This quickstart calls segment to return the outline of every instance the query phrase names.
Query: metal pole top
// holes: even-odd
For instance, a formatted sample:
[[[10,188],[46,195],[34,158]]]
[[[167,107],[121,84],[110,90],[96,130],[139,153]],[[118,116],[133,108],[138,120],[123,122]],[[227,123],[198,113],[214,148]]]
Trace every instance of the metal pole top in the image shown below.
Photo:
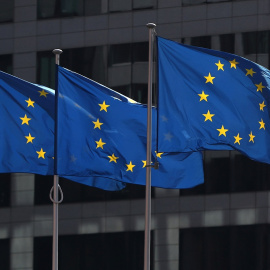
[[[60,49],[54,49],[52,52],[56,55],[60,55],[63,51]]]
[[[150,29],[152,29],[156,27],[156,24],[152,23],[148,23],[146,26]]]

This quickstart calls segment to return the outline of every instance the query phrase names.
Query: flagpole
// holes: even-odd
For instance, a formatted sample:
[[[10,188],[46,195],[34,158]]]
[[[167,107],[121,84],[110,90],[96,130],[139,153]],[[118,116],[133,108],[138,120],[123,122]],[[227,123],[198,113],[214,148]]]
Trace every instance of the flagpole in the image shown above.
[[[146,184],[145,207],[145,227],[144,248],[144,270],[150,270],[150,250],[151,218],[151,161],[152,139],[152,77],[153,55],[153,39],[155,27],[156,25],[153,23],[148,23],[147,26],[149,30],[149,52],[148,75],[148,91],[147,114],[147,149],[146,153],[147,157],[146,176]]]
[[[63,194],[61,189],[59,185],[59,177],[55,172],[54,179],[54,184],[52,190],[51,188],[50,196],[51,200],[53,203],[53,232],[52,253],[52,270],[58,270],[58,222],[59,218],[58,213],[58,204],[62,202],[63,198]],[[55,61],[56,65],[60,65],[60,55],[63,51],[59,49],[54,49],[53,52],[55,55]],[[54,160],[55,171],[56,173],[57,157],[56,149],[57,139],[57,135],[56,135],[55,136],[54,143],[55,151],[54,155],[55,159]],[[55,135],[56,133],[57,117],[57,105],[56,106],[55,115]],[[56,105],[57,103],[57,89],[55,92],[55,103]],[[58,197],[59,190],[62,198],[59,201],[59,195]],[[53,188],[53,198],[52,198],[51,194]]]

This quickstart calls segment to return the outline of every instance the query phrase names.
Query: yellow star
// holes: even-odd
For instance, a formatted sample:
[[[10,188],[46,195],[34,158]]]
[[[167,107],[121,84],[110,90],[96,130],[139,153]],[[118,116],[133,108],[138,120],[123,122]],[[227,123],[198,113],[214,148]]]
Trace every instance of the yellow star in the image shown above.
[[[165,153],[162,152],[159,152],[159,153],[156,151],[155,150],[156,156],[156,157],[161,158],[161,155]]]
[[[260,91],[262,92],[263,88],[264,88],[266,87],[262,85],[262,81],[260,84],[255,84],[256,87],[257,85],[257,92]]]
[[[126,163],[127,169],[126,171],[130,171],[133,172],[133,167],[135,167],[135,165],[133,165],[131,161],[129,162],[131,163],[127,164]]]
[[[197,94],[200,96],[200,101],[204,100],[207,101],[207,97],[210,95],[205,94],[203,90],[201,94]]]
[[[116,163],[117,163],[117,159],[120,157],[116,157],[113,152],[112,156],[108,156],[110,160],[109,162],[113,162],[112,161]]]
[[[237,60],[233,59],[235,60],[229,61],[231,65],[231,68],[235,68],[236,70],[236,65],[240,63],[235,61]]]
[[[205,120],[204,121],[210,120],[212,123],[212,117],[216,114],[211,114],[209,110],[208,110],[207,114],[203,114],[204,117],[205,115]]]
[[[99,119],[97,119],[96,123],[94,120],[93,122],[95,126],[94,125],[94,129],[97,128],[101,129],[101,125],[103,125],[103,123],[99,122]]]
[[[242,140],[242,139],[239,134],[238,132],[237,136],[234,136],[235,140],[234,144],[238,143],[240,146],[240,140]]]
[[[100,111],[104,110],[105,111],[107,112],[107,107],[111,106],[110,105],[106,105],[105,101],[103,101],[103,103],[98,105],[101,107]]]
[[[226,133],[228,130],[229,129],[225,129],[223,125],[222,125],[221,129],[217,129],[219,132],[219,136],[224,135],[226,138]]]
[[[34,109],[34,105],[35,101],[33,101],[29,98],[28,100],[24,100],[28,103],[27,107],[32,106]]]
[[[252,67],[251,69],[246,69],[247,73],[246,72],[246,76],[251,75],[249,76],[253,77],[253,74],[257,72],[253,71]]]
[[[219,62],[218,63],[214,63],[217,65],[218,69],[219,71],[220,69],[224,71],[223,66],[225,65],[221,63],[219,59]]]
[[[143,164],[143,167],[141,168],[145,168],[147,164],[147,161],[146,160],[142,160]],[[152,161],[151,164],[153,163]]]
[[[101,148],[103,149],[103,145],[107,144],[103,142],[102,141],[101,137],[99,141],[95,141],[97,145],[96,149],[100,147]]]
[[[45,153],[41,147],[41,150],[40,151],[36,151],[37,155],[38,153],[38,158],[42,158],[45,159],[45,155],[46,151]]]
[[[22,125],[25,124],[29,125],[29,123],[28,123],[31,119],[32,118],[27,118],[27,117],[26,113],[24,117],[20,117],[20,118],[22,121]]]
[[[259,103],[260,109],[262,111],[264,111],[264,107],[267,105],[264,104],[264,100],[262,103]]]
[[[251,133],[249,135],[250,139],[249,142],[251,142],[251,140],[254,144],[254,139],[256,137],[252,134],[252,130]]]
[[[38,91],[40,94],[40,96],[48,97],[47,96],[48,93],[44,91],[44,89],[41,90],[43,91]]]
[[[33,139],[35,139],[35,137],[32,137],[30,133],[28,134],[30,135],[24,137],[28,140],[27,141],[26,143],[30,143],[29,142],[33,143]]]
[[[260,122],[259,120],[260,126],[259,130],[260,129],[262,129],[262,127],[265,131],[265,123],[264,123],[262,118]]]
[[[209,74],[208,76],[203,76],[206,78],[206,82],[204,83],[208,83],[209,82],[213,84],[213,79],[216,77],[212,77],[210,73]]]

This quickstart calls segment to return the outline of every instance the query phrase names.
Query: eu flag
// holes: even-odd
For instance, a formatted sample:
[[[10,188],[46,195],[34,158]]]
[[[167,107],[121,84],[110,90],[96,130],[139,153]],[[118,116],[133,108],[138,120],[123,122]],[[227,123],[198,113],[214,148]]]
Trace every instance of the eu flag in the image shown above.
[[[159,134],[158,150],[166,152],[185,152],[201,150],[237,150],[250,158],[261,162],[270,163],[270,117],[269,113],[270,95],[270,71],[263,67],[242,57],[224,52],[180,44],[176,42],[159,37],[157,37],[158,55],[159,113],[158,112]]]
[[[0,150],[0,173],[31,173],[45,175],[54,175],[54,154],[55,96],[54,91],[48,88],[30,83],[11,75],[0,71],[0,91],[1,95],[0,104]],[[71,176],[66,178],[84,184],[108,190],[117,190],[122,189],[125,185],[117,181],[109,181],[100,177],[98,180],[93,177],[83,177]]]
[[[62,67],[58,66],[58,115],[57,174],[65,176],[90,176],[107,178],[109,180],[114,179],[122,182],[145,185],[146,171],[146,153],[147,107],[135,102],[124,96],[89,79]],[[188,188],[203,183],[202,153],[198,152],[191,153],[169,154],[154,151],[156,147],[155,141],[156,127],[153,127],[153,147],[152,160],[160,163],[158,170],[152,170],[152,186],[167,188]],[[153,120],[157,116],[155,108],[153,110]]]

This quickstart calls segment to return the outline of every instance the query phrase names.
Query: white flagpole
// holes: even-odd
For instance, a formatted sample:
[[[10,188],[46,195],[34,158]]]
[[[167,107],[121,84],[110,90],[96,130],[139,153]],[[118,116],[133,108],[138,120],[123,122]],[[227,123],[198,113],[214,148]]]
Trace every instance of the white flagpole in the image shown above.
[[[153,23],[148,23],[147,26],[149,29],[149,56],[148,79],[148,92],[147,115],[147,160],[146,165],[147,163],[146,170],[146,184],[145,207],[145,227],[144,248],[144,270],[150,270],[150,249],[151,217],[151,161],[152,139],[152,78],[153,56],[153,45],[154,29],[156,25]]]
[[[59,220],[58,213],[58,204],[62,202],[63,198],[63,194],[61,189],[59,185],[59,177],[58,175],[54,175],[54,185],[51,190],[50,195],[51,200],[53,203],[53,237],[52,250],[53,248],[52,255],[52,270],[58,270],[58,218]],[[60,55],[63,51],[59,49],[54,49],[53,52],[55,55],[55,61],[56,65],[60,65]],[[54,156],[55,156],[54,166],[56,166],[57,161],[56,152],[55,150]],[[56,149],[57,139],[55,135],[54,145],[55,143],[55,149]],[[59,200],[58,192],[60,191],[61,195],[62,198]],[[57,102],[57,94],[55,91],[55,102]],[[57,121],[57,110],[55,110],[55,113],[56,117],[55,121]],[[53,199],[51,195],[53,189]],[[56,128],[57,122],[55,125],[55,130]]]

